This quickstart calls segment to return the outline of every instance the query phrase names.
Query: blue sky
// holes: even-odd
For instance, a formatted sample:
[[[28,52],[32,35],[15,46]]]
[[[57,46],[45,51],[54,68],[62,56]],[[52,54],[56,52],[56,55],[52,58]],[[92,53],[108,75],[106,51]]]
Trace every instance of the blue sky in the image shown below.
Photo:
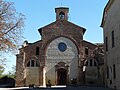
[[[24,14],[26,18],[25,23],[24,34],[22,35],[26,38],[22,41],[27,40],[29,41],[27,42],[31,42],[31,43],[41,39],[41,37],[38,32],[38,30],[39,28],[44,26],[56,20],[55,12],[55,8],[58,7],[64,7],[64,6],[69,8],[69,21],[74,23],[78,25],[87,29],[85,34],[84,35],[84,40],[86,40],[93,43],[99,43],[103,42],[103,31],[101,27],[100,26],[103,14],[103,10],[105,6],[108,1],[109,0],[5,0],[7,1],[14,2],[14,5],[16,9],[16,11]],[[9,54],[7,58],[7,63],[5,72],[10,71],[12,66],[16,64],[16,59],[15,55],[13,55]]]

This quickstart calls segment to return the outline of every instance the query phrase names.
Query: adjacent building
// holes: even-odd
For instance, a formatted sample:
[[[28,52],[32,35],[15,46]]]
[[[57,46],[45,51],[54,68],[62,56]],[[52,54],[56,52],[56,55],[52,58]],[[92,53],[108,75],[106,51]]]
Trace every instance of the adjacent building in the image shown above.
[[[106,76],[104,77],[106,77],[105,81],[106,85],[107,86],[111,88],[120,89],[120,0],[109,0],[104,10],[102,23],[101,26],[102,27],[103,27],[104,36],[104,40],[105,54],[105,70]]]
[[[52,86],[53,85],[68,85],[72,84],[72,80],[77,81],[75,82],[79,85],[104,85],[103,68],[102,70],[104,62],[103,55],[103,44],[93,44],[87,41],[83,40],[83,36],[86,30],[86,29],[73,23],[68,21],[68,16],[69,8],[63,7],[57,7],[59,8],[55,8],[56,17],[55,21],[45,26],[38,29],[39,33],[41,36],[41,40],[37,41],[33,43],[29,43],[28,41],[25,41],[23,45],[19,50],[19,54],[17,54],[16,65],[16,86],[27,86],[31,84],[40,85],[46,85],[48,81],[51,81]]]

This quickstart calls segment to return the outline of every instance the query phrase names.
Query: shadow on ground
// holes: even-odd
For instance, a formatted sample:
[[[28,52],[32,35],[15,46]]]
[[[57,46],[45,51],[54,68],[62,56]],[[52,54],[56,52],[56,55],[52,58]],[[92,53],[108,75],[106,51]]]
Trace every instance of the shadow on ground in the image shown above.
[[[39,87],[32,88],[26,87],[12,88],[8,88],[0,89],[1,90],[113,90],[113,89],[101,87],[95,87],[81,86],[75,86],[77,87],[72,86],[69,86],[65,87],[50,87],[52,88]]]

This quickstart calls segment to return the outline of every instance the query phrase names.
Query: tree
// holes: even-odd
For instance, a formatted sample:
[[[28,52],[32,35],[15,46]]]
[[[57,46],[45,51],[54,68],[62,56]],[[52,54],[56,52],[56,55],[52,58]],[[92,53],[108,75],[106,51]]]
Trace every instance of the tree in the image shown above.
[[[24,20],[25,18],[23,14],[16,12],[16,10],[14,6],[13,7],[14,3],[5,1],[4,0],[0,0],[0,52],[4,53],[2,52],[14,51],[18,46],[21,40],[22,36],[23,29],[24,25]]]
[[[7,76],[11,78],[15,78],[16,66],[14,65],[13,64],[12,69],[10,72],[9,70]]]
[[[4,68],[3,66],[0,66],[0,78],[3,76]]]
[[[14,6],[13,7],[14,3],[5,1],[4,0],[0,0],[0,66],[3,62],[4,63],[5,60],[4,53],[8,52],[12,52],[12,53],[17,50],[17,49],[19,45],[22,40],[20,39],[24,38],[22,36],[24,26],[24,22],[25,18],[23,14],[16,12],[16,10]]]
[[[0,78],[6,77],[11,78],[15,78],[16,66],[14,65],[12,66],[12,70],[8,71],[6,74],[4,73],[5,69],[4,67],[0,65]]]

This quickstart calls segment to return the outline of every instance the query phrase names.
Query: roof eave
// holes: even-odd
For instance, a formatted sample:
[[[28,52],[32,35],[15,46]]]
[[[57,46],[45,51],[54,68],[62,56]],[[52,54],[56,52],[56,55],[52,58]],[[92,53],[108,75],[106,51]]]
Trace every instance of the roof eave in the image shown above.
[[[105,7],[103,12],[103,16],[102,21],[100,27],[104,27],[105,19],[105,12],[107,12],[108,11],[110,7],[113,3],[115,0],[109,0]]]

